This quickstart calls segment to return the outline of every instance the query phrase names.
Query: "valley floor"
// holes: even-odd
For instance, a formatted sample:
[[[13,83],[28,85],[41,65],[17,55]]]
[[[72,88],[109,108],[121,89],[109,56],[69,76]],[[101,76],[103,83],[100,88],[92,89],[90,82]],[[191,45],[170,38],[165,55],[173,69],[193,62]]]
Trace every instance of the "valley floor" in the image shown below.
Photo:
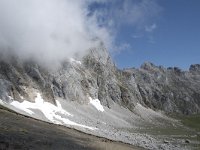
[[[15,149],[15,150],[44,149],[50,149],[55,150],[53,149],[65,150],[69,149],[70,150],[79,150],[77,149],[84,150],[93,150],[99,149],[113,150],[111,149],[119,150],[123,149],[124,150],[140,150],[141,148],[119,142],[115,142],[104,138],[101,138],[83,133],[79,131],[65,127],[44,122],[31,118],[18,114],[3,107],[0,107],[0,150],[11,150]]]

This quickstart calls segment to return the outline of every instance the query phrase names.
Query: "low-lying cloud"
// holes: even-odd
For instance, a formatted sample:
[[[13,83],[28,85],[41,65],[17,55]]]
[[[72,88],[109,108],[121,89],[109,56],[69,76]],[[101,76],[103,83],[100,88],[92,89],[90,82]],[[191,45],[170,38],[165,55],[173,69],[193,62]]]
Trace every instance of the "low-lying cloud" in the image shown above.
[[[8,0],[0,0],[0,52],[6,55],[14,54],[16,56],[23,59],[32,59],[40,62],[41,63],[58,63],[63,60],[70,57],[74,57],[74,55],[81,55],[85,53],[89,48],[95,46],[94,39],[98,37],[104,40],[109,40],[109,35],[105,28],[99,27],[97,22],[92,16],[88,17],[88,6],[91,2],[90,1],[76,0]]]

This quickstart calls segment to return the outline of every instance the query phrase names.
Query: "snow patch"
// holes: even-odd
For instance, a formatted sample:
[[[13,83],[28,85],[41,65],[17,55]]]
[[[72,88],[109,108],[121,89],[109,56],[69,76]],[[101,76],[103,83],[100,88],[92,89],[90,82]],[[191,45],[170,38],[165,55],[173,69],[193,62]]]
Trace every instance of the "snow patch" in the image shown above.
[[[82,64],[81,61],[78,61],[73,58],[70,58],[70,62],[73,63],[75,63],[81,65]]]
[[[58,100],[56,100],[57,107],[60,109],[63,109],[62,106]]]
[[[3,105],[4,105],[4,103],[0,98],[0,104]]]
[[[99,111],[103,112],[104,110],[104,109],[99,100],[97,99],[92,99],[90,96],[89,98],[91,106],[92,105]]]
[[[46,102],[44,102],[43,98],[42,98],[40,93],[37,93],[37,97],[35,99],[35,103],[30,102],[25,100],[21,103],[17,101],[14,101],[9,104],[11,105],[21,110],[22,110],[31,115],[35,114],[34,113],[31,109],[36,109],[40,110],[49,121],[55,124],[66,125],[76,126],[86,128],[91,130],[95,130],[96,128],[76,123],[66,118],[67,116],[71,116],[72,117],[73,115],[63,109],[61,105],[57,99],[56,102],[57,106],[54,105],[50,103]],[[64,118],[62,117],[63,115],[64,117]]]
[[[44,104],[44,100],[42,98],[40,93],[37,93],[37,97],[35,99],[35,103],[39,106]]]
[[[13,100],[13,97],[9,96],[8,95],[9,100]]]
[[[22,103],[17,102],[19,101],[14,101],[10,103],[11,105],[17,108],[22,110],[31,115],[35,114],[34,113],[34,112],[28,109],[30,105],[29,103],[31,103],[27,101],[23,101]],[[30,108],[31,108],[31,107],[30,106]]]
[[[19,95],[21,99],[23,99],[25,98],[21,95]]]

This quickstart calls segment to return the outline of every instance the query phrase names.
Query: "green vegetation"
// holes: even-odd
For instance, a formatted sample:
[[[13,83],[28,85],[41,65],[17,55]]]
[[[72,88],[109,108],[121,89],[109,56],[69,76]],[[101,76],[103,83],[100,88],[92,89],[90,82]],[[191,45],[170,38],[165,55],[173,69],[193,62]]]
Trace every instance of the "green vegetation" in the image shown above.
[[[28,130],[21,128],[19,131],[25,134],[28,134]]]
[[[180,119],[183,124],[184,125],[190,129],[193,130],[195,136],[194,137],[196,138],[193,138],[199,142],[200,142],[200,116],[198,113],[197,115],[181,116]],[[199,143],[198,148],[200,148],[200,144]]]
[[[180,120],[177,122],[165,123],[165,125],[158,125],[148,124],[148,123],[143,125],[139,128],[135,129],[131,129],[127,130],[130,132],[139,133],[150,135],[154,137],[159,139],[163,139],[163,143],[167,142],[166,141],[175,145],[180,145],[186,148],[190,149],[199,150],[200,148],[200,115],[187,115],[189,116],[181,115],[170,115],[170,117],[177,119],[175,120]],[[162,121],[157,121],[160,122]]]
[[[193,129],[197,131],[198,132],[200,132],[200,115],[198,115],[200,114],[196,115],[182,116],[180,117],[181,121],[184,125]]]

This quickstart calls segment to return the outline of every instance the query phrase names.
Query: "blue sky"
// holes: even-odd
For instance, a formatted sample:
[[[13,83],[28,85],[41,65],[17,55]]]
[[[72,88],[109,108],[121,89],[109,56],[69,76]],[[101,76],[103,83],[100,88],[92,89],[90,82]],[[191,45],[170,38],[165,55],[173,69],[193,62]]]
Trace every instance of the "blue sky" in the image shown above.
[[[114,2],[108,1],[102,5],[98,5],[93,8],[97,9],[101,9],[105,12],[104,17],[101,18],[102,24],[109,26],[110,22],[111,22],[110,28],[116,28],[112,31],[115,36],[114,42],[116,47],[111,51],[113,58],[115,62],[119,68],[135,67],[139,67],[142,63],[148,61],[153,63],[157,65],[161,65],[167,67],[172,66],[176,66],[186,70],[189,68],[190,64],[200,63],[200,0],[117,0]],[[135,10],[132,13],[131,10]]]

